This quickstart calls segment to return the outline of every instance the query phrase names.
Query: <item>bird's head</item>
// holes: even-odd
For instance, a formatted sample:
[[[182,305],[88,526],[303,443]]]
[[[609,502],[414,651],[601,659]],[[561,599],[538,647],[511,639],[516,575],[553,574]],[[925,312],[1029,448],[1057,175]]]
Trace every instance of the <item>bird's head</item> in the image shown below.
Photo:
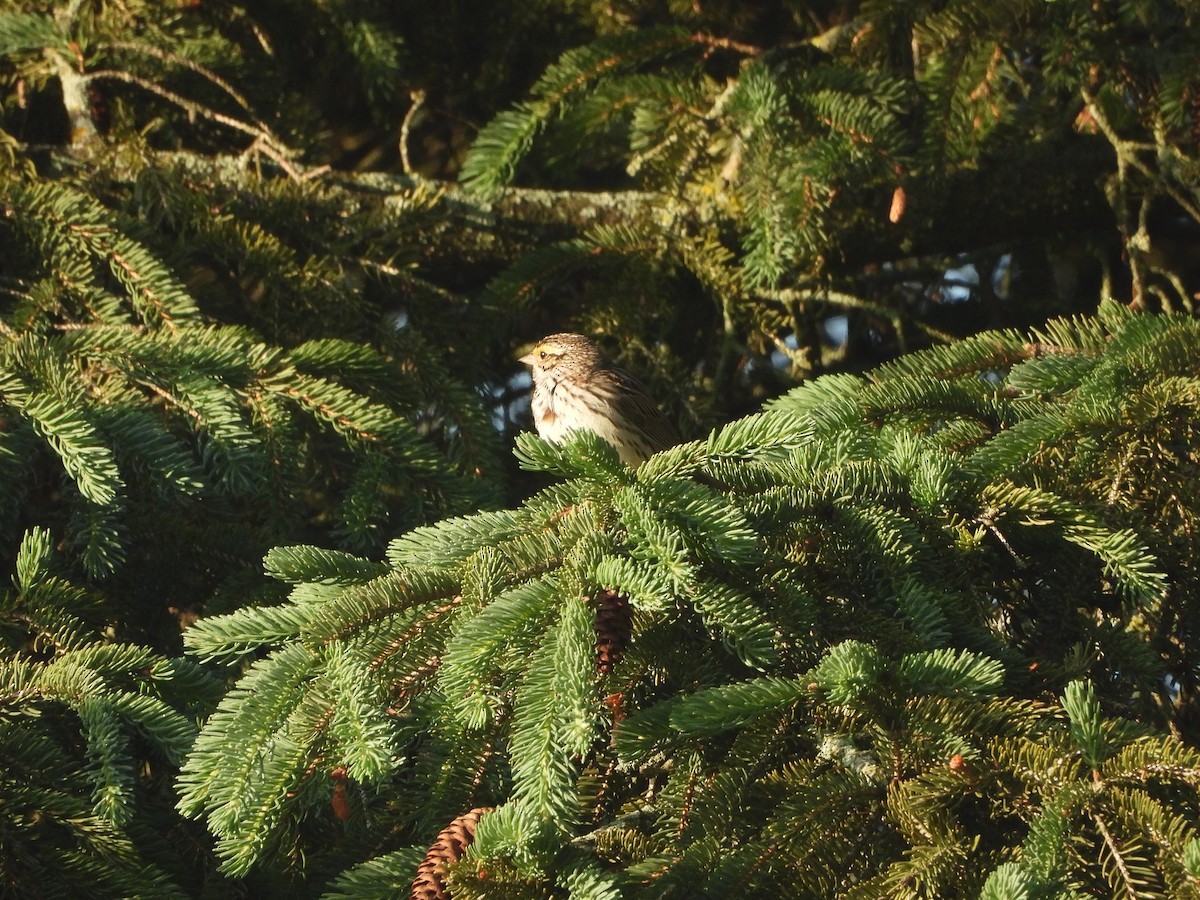
[[[603,363],[603,355],[593,341],[584,335],[572,333],[560,333],[543,337],[529,353],[518,360],[531,367],[535,378],[544,377],[556,379],[568,371],[578,375],[584,375],[594,370]]]

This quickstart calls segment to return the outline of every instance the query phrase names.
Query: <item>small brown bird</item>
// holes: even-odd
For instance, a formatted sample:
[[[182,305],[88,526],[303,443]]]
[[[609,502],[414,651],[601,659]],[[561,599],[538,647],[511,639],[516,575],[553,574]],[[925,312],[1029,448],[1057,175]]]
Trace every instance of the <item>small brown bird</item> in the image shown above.
[[[626,464],[636,467],[655,453],[679,443],[681,438],[650,396],[643,384],[631,374],[608,361],[592,340],[581,334],[560,333],[545,337],[520,361],[531,366],[534,386],[532,397],[533,418],[538,434],[551,443],[561,444],[572,430],[590,430],[613,446]]]

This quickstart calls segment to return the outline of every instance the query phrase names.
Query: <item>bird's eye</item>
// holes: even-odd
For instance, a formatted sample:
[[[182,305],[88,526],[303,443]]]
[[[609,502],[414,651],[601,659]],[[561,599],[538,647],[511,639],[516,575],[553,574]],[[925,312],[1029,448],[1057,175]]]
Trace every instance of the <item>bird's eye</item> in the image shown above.
[[[548,354],[545,350],[541,350],[540,352],[539,350],[539,358],[543,360],[545,360]]]

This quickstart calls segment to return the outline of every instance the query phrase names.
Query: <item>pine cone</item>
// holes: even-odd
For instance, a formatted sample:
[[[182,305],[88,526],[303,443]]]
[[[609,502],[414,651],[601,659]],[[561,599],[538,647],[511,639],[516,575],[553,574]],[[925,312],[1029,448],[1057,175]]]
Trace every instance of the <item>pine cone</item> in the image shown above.
[[[598,593],[591,600],[596,610],[595,619],[596,642],[595,647],[598,671],[602,674],[608,674],[621,658],[629,640],[632,622],[632,611],[627,597],[612,591],[605,590]]]
[[[418,873],[412,884],[409,900],[451,900],[446,892],[444,880],[446,866],[460,860],[474,838],[475,828],[482,815],[492,808],[475,808],[455,819],[441,831],[418,868]]]

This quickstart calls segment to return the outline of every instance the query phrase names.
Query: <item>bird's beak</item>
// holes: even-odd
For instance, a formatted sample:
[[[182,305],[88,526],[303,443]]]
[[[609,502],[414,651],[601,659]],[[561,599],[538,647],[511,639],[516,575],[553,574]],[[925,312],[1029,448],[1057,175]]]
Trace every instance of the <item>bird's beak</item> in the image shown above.
[[[531,352],[519,358],[519,362],[526,365],[531,366],[534,364],[534,354],[531,350]]]

